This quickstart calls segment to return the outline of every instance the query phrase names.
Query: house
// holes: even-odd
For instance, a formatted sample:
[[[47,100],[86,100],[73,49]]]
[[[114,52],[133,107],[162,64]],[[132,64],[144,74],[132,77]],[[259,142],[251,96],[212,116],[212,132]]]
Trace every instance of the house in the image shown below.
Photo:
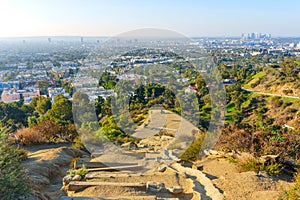
[[[32,99],[33,97],[40,96],[40,93],[38,89],[30,88],[22,90],[16,90],[15,88],[11,89],[5,88],[1,96],[1,100],[5,103],[9,103],[18,101],[22,98],[24,99],[26,103],[29,103]]]
[[[190,84],[186,90],[185,88],[185,94],[189,94],[196,93],[198,90],[196,84],[191,84],[191,86]]]
[[[1,96],[1,100],[5,103],[9,103],[18,101],[22,98],[21,97],[20,93],[17,93],[16,90],[12,89],[4,88],[3,92]]]

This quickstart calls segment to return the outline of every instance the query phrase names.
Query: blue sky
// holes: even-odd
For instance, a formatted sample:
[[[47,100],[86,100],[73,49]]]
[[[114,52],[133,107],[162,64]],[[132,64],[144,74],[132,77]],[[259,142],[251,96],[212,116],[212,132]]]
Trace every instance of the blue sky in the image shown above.
[[[128,31],[141,28],[159,28],[172,30],[190,36],[239,36],[243,33],[253,32],[270,33],[276,36],[300,36],[300,28],[299,24],[300,20],[299,12],[300,8],[300,1],[295,0],[197,0],[107,0],[0,0],[0,37],[31,36],[65,36],[69,35],[78,36],[113,36]]]

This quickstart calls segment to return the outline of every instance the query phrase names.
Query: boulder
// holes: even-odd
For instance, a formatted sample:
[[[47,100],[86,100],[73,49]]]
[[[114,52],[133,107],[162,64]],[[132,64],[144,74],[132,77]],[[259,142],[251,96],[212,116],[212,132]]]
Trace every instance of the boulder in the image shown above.
[[[259,159],[261,162],[266,163],[264,162],[269,162],[274,163],[278,161],[279,157],[279,155],[265,155],[263,157],[262,155]]]
[[[68,175],[64,177],[63,180],[63,186],[65,186],[69,184],[73,179],[73,176],[72,175]]]
[[[137,145],[133,142],[127,142],[129,143],[125,143],[120,146],[124,149],[130,150],[134,150],[138,149]]]
[[[158,172],[165,172],[167,168],[167,165],[162,165],[157,168]]]
[[[178,194],[183,193],[184,189],[182,187],[178,186],[172,186],[174,187],[168,188],[168,189],[170,193],[174,194]]]
[[[72,179],[72,181],[78,181],[82,180],[82,177],[79,175],[75,175]]]
[[[212,155],[220,155],[220,153],[218,151],[214,150],[209,150],[209,154]]]
[[[149,191],[155,192],[159,192],[163,190],[165,190],[165,186],[164,183],[160,182],[158,182],[148,181],[146,184],[146,189]]]

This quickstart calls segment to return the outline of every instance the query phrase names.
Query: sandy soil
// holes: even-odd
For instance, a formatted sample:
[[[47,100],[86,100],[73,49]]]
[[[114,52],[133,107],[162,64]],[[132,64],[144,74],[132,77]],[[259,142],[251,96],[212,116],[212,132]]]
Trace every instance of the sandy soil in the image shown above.
[[[278,199],[278,197],[284,189],[286,189],[290,187],[292,183],[285,180],[285,177],[273,177],[269,176],[265,173],[258,174],[254,172],[241,172],[238,166],[234,163],[229,162],[229,160],[224,158],[209,157],[195,163],[202,172],[204,172],[223,193],[226,200],[260,200],[258,199],[271,200]]]

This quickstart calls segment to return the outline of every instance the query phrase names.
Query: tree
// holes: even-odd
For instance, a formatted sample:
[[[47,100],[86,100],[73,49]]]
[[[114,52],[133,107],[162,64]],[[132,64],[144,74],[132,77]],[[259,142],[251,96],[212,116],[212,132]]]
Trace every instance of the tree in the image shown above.
[[[202,96],[206,95],[208,93],[208,89],[206,88],[206,84],[204,79],[202,75],[198,75],[197,80],[196,78],[196,83],[199,95]]]
[[[30,107],[24,105],[20,105],[19,102],[17,102],[6,104],[2,102],[0,102],[0,119],[3,125],[13,128],[13,130],[16,130],[17,128],[18,127],[27,125],[27,118],[32,114],[32,110],[28,108]]]
[[[99,96],[98,96],[97,100],[96,98],[95,107],[96,114],[98,117],[100,113],[101,115],[102,111],[102,107],[104,106],[105,100],[103,97]]]
[[[38,82],[38,87],[41,95],[48,95],[48,89],[49,85],[48,81],[44,80]]]
[[[74,119],[75,123],[79,125],[79,128],[83,122],[91,122],[98,121],[97,117],[95,114],[95,106],[93,102],[90,102],[88,95],[79,91],[76,91],[73,96],[73,106],[74,110],[73,111]]]
[[[51,104],[52,106],[50,99],[42,96],[38,96],[40,97],[34,97],[30,103],[30,106],[35,109],[36,112],[41,116],[45,114],[46,114],[46,113],[50,108],[51,110]]]
[[[54,103],[52,107],[48,112],[48,117],[61,125],[64,125],[69,124],[73,122],[72,103],[65,97],[62,95],[56,95],[54,99]]]

